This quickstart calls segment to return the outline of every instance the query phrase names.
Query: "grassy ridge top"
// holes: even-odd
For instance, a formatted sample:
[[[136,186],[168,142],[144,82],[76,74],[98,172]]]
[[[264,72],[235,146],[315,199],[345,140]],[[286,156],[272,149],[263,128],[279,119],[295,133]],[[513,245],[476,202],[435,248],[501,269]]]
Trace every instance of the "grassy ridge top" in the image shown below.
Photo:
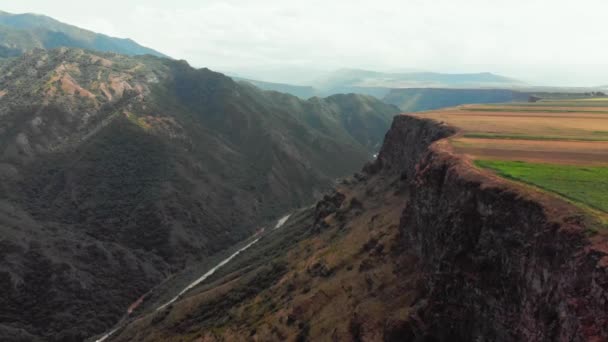
[[[480,167],[490,169],[496,172],[503,177],[523,182],[552,192],[573,201],[590,207],[608,213],[608,168],[604,167],[597,167],[532,163],[517,161],[483,160],[476,160],[475,164]]]

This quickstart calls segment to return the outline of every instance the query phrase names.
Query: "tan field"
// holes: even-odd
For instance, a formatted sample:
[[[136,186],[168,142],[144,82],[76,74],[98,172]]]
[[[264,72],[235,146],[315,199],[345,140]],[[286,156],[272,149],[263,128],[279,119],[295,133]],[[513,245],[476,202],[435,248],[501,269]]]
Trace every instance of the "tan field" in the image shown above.
[[[534,107],[532,112],[526,104],[516,105],[472,105],[414,114],[415,116],[429,118],[446,123],[459,129],[459,133],[450,140],[455,152],[467,155],[475,159],[518,160],[523,161],[586,165],[608,165],[608,107],[585,107],[585,102],[581,102],[577,107],[559,107],[557,103],[546,107]]]
[[[452,140],[452,144],[455,152],[468,155],[474,158],[506,160],[516,160],[542,163],[543,162],[574,165],[608,165],[608,141],[604,142],[576,141],[549,141],[527,140],[503,139],[482,139],[466,138],[460,137]]]

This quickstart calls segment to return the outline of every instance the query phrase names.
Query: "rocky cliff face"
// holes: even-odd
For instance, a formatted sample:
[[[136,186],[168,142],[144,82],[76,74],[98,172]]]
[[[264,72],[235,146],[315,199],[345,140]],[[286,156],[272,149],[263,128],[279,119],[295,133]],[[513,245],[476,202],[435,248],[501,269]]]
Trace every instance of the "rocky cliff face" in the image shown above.
[[[374,163],[365,167],[365,171],[372,174],[382,170],[383,173],[402,173],[404,178],[412,178],[416,171],[416,166],[423,154],[427,152],[430,145],[434,142],[438,140],[449,136],[455,132],[453,128],[445,125],[441,125],[431,120],[425,120],[403,115],[395,117],[391,127],[385,136],[384,142],[377,159]]]
[[[421,150],[446,131],[441,125],[406,117],[397,117],[388,135],[378,161],[384,171],[398,169],[411,177],[410,197],[399,224],[404,244],[418,256],[419,266],[424,272],[428,289],[427,306],[422,310],[425,324],[417,329],[429,331],[440,340],[564,341],[605,340],[608,336],[608,274],[605,236],[598,232],[591,237],[580,214],[568,204],[492,177],[476,169],[464,160],[452,155],[442,142],[435,143],[425,153]]]

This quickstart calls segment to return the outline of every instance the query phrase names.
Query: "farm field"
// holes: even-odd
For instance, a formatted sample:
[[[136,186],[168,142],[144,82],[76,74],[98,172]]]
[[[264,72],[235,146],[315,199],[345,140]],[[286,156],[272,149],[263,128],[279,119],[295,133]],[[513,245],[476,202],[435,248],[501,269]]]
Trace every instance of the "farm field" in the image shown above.
[[[421,117],[433,118],[438,121],[447,123],[461,129],[462,136],[477,138],[501,138],[531,140],[581,140],[608,141],[608,114],[579,112],[565,113],[541,112],[524,112],[515,110],[502,112],[484,111],[477,111],[474,107],[469,106],[424,113],[416,114]]]
[[[528,103],[512,103],[500,104],[500,106],[513,106],[536,107],[552,107],[552,106],[564,108],[573,107],[585,107],[589,108],[598,107],[608,107],[608,97],[597,97],[593,98],[573,99],[569,98],[544,100],[538,102]]]
[[[474,163],[481,167],[492,169],[502,176],[508,178],[520,181],[537,186],[546,190],[554,192],[573,201],[586,204],[590,207],[604,212],[608,212],[608,168],[604,167],[581,167],[568,165],[550,164],[542,164],[512,161],[498,161],[478,160]]]
[[[608,214],[608,98],[577,100],[572,99],[531,103],[521,103],[498,105],[469,105],[414,114],[418,117],[430,118],[458,128],[459,132],[449,140],[453,151],[473,160],[477,166],[491,170],[503,177],[533,185],[544,190],[555,193],[573,202]]]

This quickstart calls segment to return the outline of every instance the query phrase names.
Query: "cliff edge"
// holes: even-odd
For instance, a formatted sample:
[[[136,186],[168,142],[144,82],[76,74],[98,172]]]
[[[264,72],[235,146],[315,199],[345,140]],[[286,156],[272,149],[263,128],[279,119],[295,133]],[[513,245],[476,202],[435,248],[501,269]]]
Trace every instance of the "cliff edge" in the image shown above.
[[[452,154],[446,141],[437,141],[421,154],[421,147],[435,139],[444,125],[406,116],[395,118],[377,162],[384,169],[398,169],[411,176],[409,201],[403,212],[399,226],[405,245],[417,255],[428,285],[428,305],[424,310],[426,329],[435,333],[439,339],[482,340],[575,341],[608,339],[608,260],[606,234],[591,231],[579,210],[563,201],[520,185],[501,179],[476,168],[466,159]],[[424,144],[411,143],[411,138]]]

